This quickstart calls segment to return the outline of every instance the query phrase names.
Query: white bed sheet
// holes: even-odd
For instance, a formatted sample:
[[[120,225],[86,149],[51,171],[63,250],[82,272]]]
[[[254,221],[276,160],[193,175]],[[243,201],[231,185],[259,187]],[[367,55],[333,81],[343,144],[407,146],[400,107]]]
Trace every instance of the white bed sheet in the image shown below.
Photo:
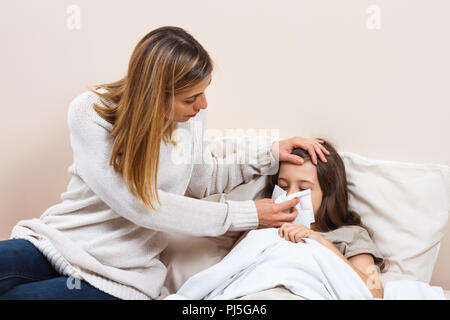
[[[305,298],[300,296],[293,293],[284,287],[277,287],[274,288],[255,293],[237,298],[232,300],[308,300]],[[450,300],[450,290],[443,290],[446,300]]]
[[[450,300],[450,291],[448,290],[442,290],[444,291],[444,295],[447,300]]]

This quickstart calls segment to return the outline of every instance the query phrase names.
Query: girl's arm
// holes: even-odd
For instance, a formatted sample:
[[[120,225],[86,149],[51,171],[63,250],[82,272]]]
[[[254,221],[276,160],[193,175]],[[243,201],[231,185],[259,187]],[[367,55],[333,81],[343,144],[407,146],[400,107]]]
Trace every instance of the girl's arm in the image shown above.
[[[351,257],[347,259],[331,242],[327,240],[322,237],[322,241],[320,241],[323,245],[332,251],[337,255],[351,267],[360,277],[367,286],[372,294],[374,298],[383,299],[383,290],[381,282],[378,273],[376,269],[374,260],[371,254],[365,253],[359,254]]]
[[[372,294],[374,298],[383,298],[383,289],[375,265],[372,255],[367,253],[358,254],[347,259],[332,243],[324,238],[318,233],[301,224],[295,225],[291,223],[284,223],[279,230],[279,235],[289,241],[296,242],[305,242],[300,238],[309,238],[317,241],[329,249],[337,255],[351,267],[360,277],[367,286]]]

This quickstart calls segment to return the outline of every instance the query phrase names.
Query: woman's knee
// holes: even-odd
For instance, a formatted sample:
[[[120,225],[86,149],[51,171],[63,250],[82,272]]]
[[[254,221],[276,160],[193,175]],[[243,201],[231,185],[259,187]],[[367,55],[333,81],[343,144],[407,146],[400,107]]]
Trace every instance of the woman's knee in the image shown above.
[[[3,253],[8,253],[13,254],[20,251],[25,250],[23,249],[28,248],[32,249],[34,246],[31,242],[25,239],[7,239],[9,240],[4,240],[0,241],[0,251]]]
[[[43,281],[28,283],[17,286],[0,296],[0,300],[61,300],[59,299],[68,300],[119,300],[119,299],[100,290],[94,287],[85,281],[64,276],[58,277]]]
[[[46,271],[53,273],[54,271],[49,262],[35,246],[30,241],[23,239],[10,239],[8,240],[0,241],[0,273],[3,271],[12,271],[15,269],[40,269],[40,271]]]
[[[29,282],[42,280],[57,276],[58,274],[52,267],[48,261],[32,243],[24,239],[11,239],[9,240],[0,241],[0,294],[3,293],[17,285]]]

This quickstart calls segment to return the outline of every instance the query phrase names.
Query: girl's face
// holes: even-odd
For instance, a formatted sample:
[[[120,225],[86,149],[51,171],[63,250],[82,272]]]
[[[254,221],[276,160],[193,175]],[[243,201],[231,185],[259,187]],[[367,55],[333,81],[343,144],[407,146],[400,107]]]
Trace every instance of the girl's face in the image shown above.
[[[287,162],[283,162],[280,164],[280,168],[277,185],[288,193],[286,195],[308,189],[310,189],[314,213],[316,214],[322,202],[322,191],[318,179],[316,166],[309,161],[305,161],[303,164],[299,165]]]
[[[207,105],[206,97],[204,91],[209,85],[212,79],[211,77],[206,80],[195,87],[191,89],[175,95],[174,98],[174,113],[173,120],[177,122],[184,122],[195,116],[201,109],[206,109]],[[168,109],[169,111],[172,103],[172,96],[166,102],[167,111]]]

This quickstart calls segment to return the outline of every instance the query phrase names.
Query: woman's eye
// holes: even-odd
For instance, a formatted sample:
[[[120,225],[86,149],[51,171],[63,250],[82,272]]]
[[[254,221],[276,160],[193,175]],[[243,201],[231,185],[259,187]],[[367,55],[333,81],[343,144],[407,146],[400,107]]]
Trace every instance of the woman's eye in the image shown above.
[[[195,101],[196,100],[192,100],[190,101],[185,101],[185,103],[190,104],[194,103]]]

